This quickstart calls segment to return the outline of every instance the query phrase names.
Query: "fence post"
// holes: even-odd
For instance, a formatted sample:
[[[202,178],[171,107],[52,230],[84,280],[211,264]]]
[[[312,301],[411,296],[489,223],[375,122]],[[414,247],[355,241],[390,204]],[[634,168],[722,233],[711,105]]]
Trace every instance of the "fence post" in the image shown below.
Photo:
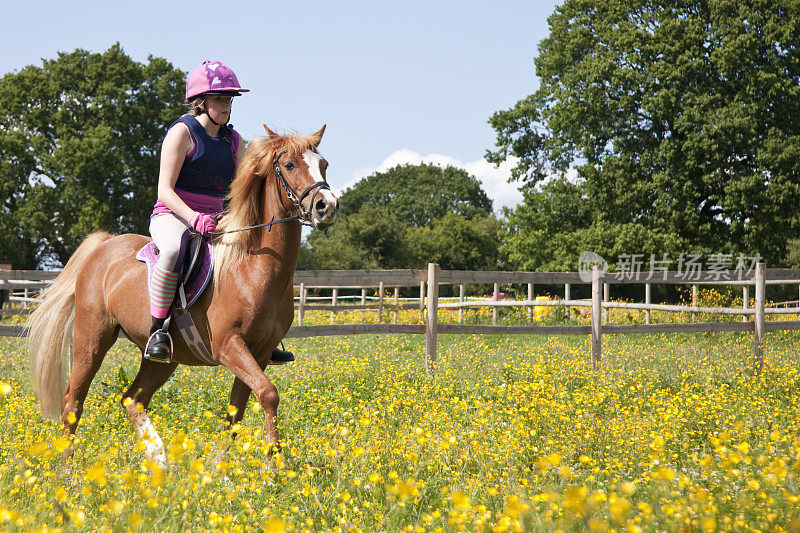
[[[332,293],[332,306],[335,307],[337,306],[338,298],[338,288],[333,288]],[[330,319],[332,325],[334,323],[334,319],[335,311],[331,309]]]
[[[692,288],[692,307],[697,307],[698,303],[698,285],[693,283]],[[695,323],[696,317],[696,313],[693,312],[691,315],[691,321]]]
[[[426,358],[425,362],[426,370],[429,374],[434,371],[433,366],[437,357],[438,298],[439,292],[438,279],[439,265],[434,263],[429,263],[428,268],[428,281],[426,335]]]
[[[379,284],[379,292],[378,315],[378,323],[382,323],[383,310],[384,298],[384,283],[382,280]]]
[[[397,307],[399,303],[399,287],[395,287],[394,292],[394,304],[395,308],[393,312],[393,324],[397,324],[397,318],[398,314]]]
[[[567,284],[566,282],[564,292],[565,296],[564,297],[567,301],[571,300],[571,286],[568,282]],[[566,307],[565,305],[566,318],[567,322],[570,319],[571,309],[568,305]]]
[[[603,301],[606,302],[610,300],[610,284],[603,282]],[[602,321],[603,325],[608,325],[610,309],[606,308],[603,308],[601,314],[602,312],[603,319]]]
[[[300,287],[299,301],[298,318],[298,325],[301,326],[303,325],[304,312],[305,300],[305,284],[301,282]]]
[[[424,317],[424,312],[425,306],[424,308],[425,294],[425,281],[420,281],[419,302],[419,319],[421,323]]]
[[[493,287],[493,291],[492,300],[497,302],[499,299],[499,283],[494,283]],[[498,313],[498,307],[494,306],[492,308],[492,324],[495,325],[497,321]]]
[[[755,312],[754,335],[754,360],[756,373],[760,374],[763,367],[763,351],[765,324],[765,267],[764,263],[757,263],[755,271]]]
[[[749,287],[745,285],[742,290],[743,292],[743,303],[742,307],[744,311],[749,309]],[[749,315],[744,315],[742,319],[743,322],[749,322]]]
[[[364,308],[366,304],[366,288],[362,288],[361,291],[361,322],[363,323],[365,320],[365,310]]]
[[[651,284],[646,282],[645,287],[645,304],[648,305],[651,303]],[[646,324],[651,324],[651,312],[648,307],[645,311],[645,318]]]
[[[463,303],[464,302],[465,294],[465,288],[463,283],[459,285],[459,303]],[[458,323],[461,324],[463,319],[463,308],[459,307],[458,316]]]
[[[602,343],[601,339],[602,331],[602,307],[601,303],[602,289],[603,285],[604,276],[598,265],[593,265],[592,270],[592,307],[591,330],[591,347],[592,369],[596,370],[602,354]]]
[[[533,302],[534,298],[534,287],[533,283],[528,283],[528,300]],[[534,306],[530,305],[528,308],[528,319],[533,322],[534,314]]]

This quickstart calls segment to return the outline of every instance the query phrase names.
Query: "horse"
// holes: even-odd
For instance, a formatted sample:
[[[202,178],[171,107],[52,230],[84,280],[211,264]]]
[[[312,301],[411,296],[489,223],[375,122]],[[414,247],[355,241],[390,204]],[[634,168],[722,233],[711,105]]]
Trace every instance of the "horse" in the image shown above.
[[[227,195],[227,211],[220,221],[214,241],[213,281],[189,310],[205,345],[209,347],[213,363],[226,367],[235,375],[225,421],[232,428],[242,419],[252,391],[264,410],[266,446],[273,452],[280,449],[277,419],[279,396],[276,386],[263,372],[274,350],[287,332],[294,318],[293,274],[298,261],[302,223],[323,231],[333,224],[338,210],[338,200],[326,183],[327,162],[317,151],[326,126],[311,135],[278,134],[266,127],[267,136],[250,142]],[[60,420],[71,443],[78,425],[89,388],[106,354],[122,332],[143,352],[149,335],[150,321],[146,266],[134,256],[151,239],[135,234],[112,235],[106,232],[94,232],[84,239],[60,273],[42,295],[37,309],[30,315],[27,330],[27,349],[36,394],[43,415]],[[168,467],[163,443],[148,415],[148,406],[155,392],[167,381],[179,365],[209,365],[196,357],[172,325],[173,361],[167,364],[142,359],[139,371],[120,401],[136,429],[145,440],[147,456],[162,467]],[[65,384],[65,368],[71,356],[71,367]]]

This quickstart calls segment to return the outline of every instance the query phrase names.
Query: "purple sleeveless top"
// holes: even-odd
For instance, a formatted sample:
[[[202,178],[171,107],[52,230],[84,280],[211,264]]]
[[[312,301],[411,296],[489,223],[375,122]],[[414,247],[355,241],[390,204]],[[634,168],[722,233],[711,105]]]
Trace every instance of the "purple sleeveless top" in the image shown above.
[[[177,195],[192,209],[200,213],[215,214],[221,212],[223,199],[235,174],[235,162],[239,141],[239,134],[232,128],[221,128],[219,137],[210,137],[195,117],[185,115],[173,123],[170,128],[180,122],[186,125],[192,141],[192,150],[187,156],[182,166],[174,189]],[[160,200],[156,201],[151,217],[172,211]]]

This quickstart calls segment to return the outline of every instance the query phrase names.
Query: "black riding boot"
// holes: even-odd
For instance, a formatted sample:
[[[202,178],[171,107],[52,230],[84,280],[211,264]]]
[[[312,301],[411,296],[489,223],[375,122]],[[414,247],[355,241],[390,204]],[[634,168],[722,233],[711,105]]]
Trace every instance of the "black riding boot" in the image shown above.
[[[272,353],[269,365],[280,365],[295,361],[295,358],[292,352],[287,351],[276,348]]]
[[[168,332],[164,330],[165,318],[157,318],[153,317],[151,331],[145,351],[144,358],[155,362],[164,363],[170,363],[172,355],[172,341]]]

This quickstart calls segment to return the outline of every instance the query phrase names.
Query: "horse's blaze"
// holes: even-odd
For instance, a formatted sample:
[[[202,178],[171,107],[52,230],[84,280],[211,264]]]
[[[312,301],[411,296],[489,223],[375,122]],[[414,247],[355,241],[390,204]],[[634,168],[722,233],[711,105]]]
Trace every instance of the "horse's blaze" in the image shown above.
[[[303,155],[303,160],[307,163],[309,173],[316,183],[317,182],[324,181],[321,171],[321,164],[322,158],[319,153],[314,152],[308,149]]]

